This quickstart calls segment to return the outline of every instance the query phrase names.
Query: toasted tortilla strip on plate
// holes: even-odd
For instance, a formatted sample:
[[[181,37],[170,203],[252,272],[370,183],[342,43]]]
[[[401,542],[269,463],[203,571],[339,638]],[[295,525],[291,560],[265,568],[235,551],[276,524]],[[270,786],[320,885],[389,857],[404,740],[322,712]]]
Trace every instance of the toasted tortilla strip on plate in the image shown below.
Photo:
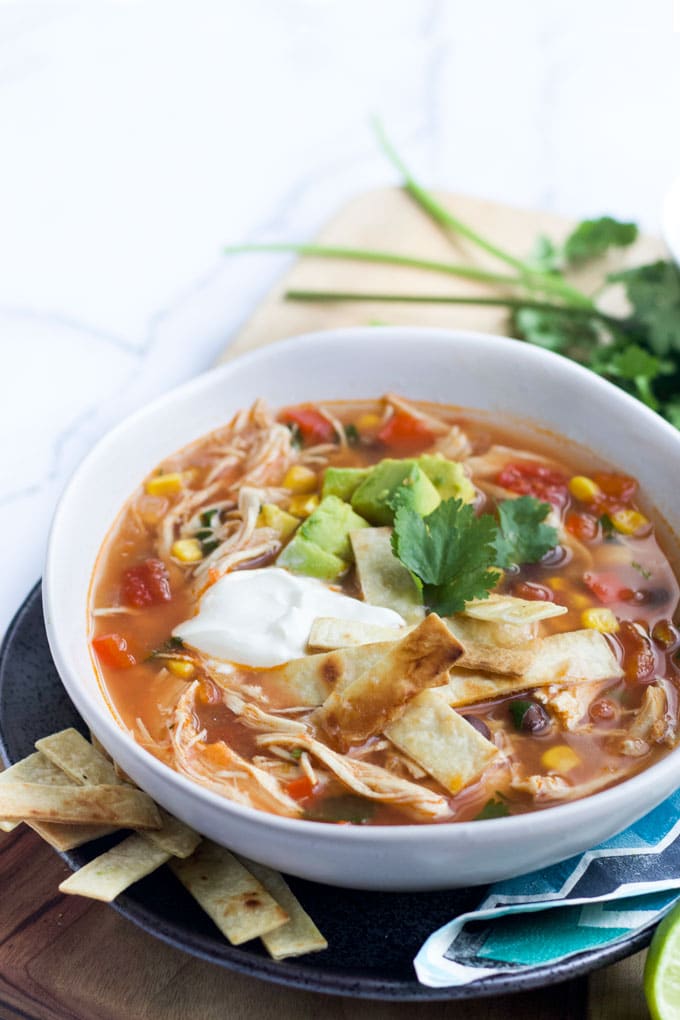
[[[347,620],[333,618],[319,617],[313,622],[308,641],[308,647],[321,650],[331,650],[368,644],[386,642],[398,640],[405,635],[407,628],[397,628],[365,623],[361,621]]]
[[[110,902],[131,885],[155,870],[171,858],[171,854],[150,843],[144,836],[133,834],[111,849],[93,860],[75,872],[59,885],[59,890],[63,893],[82,896],[106,902]]]
[[[170,865],[171,869],[232,945],[239,945],[254,938],[263,936],[285,924],[290,920],[288,913],[276,901],[257,878],[253,875],[228,851],[208,840],[204,840],[191,857],[184,860],[173,860]]]
[[[85,843],[111,833],[117,827],[106,825],[76,825],[31,821],[26,822],[50,845],[59,851],[73,849]],[[70,785],[69,778],[47,758],[39,752],[35,752],[26,758],[9,767],[0,774],[0,783],[26,782],[49,786],[59,786]],[[11,831],[22,822],[18,821],[0,821],[0,830],[7,832]]]
[[[400,641],[389,644],[387,651],[374,666],[368,668],[354,681],[342,689],[333,692],[316,715],[316,722],[331,738],[340,749],[346,749],[380,731],[403,710],[408,701],[425,688],[445,683],[449,669],[462,655],[462,647],[437,615],[432,613]]]
[[[393,554],[391,546],[391,528],[364,528],[349,534],[355,558],[357,575],[364,600],[372,605],[389,608],[399,613],[407,623],[416,623],[423,619],[424,611],[421,596],[409,572]]]
[[[0,785],[0,817],[12,819],[91,824],[104,824],[126,827],[148,829],[160,828],[161,822],[159,811],[151,798],[141,791],[125,786],[110,786],[106,785],[83,787],[69,785],[55,786],[15,782]]]
[[[75,729],[69,728],[36,741],[36,747],[56,766],[74,782],[86,786],[100,785],[127,786],[117,773],[115,765],[101,750],[91,744]],[[177,857],[189,857],[202,838],[185,824],[159,808],[161,826],[157,830],[148,832],[146,837],[162,849]]]
[[[478,620],[497,622],[521,626],[568,613],[568,608],[549,601],[539,601],[527,600],[507,595],[490,594],[487,599],[470,602],[466,604],[465,615]]]
[[[281,874],[265,866],[244,858],[240,858],[246,869],[258,880],[289,916],[290,921],[262,936],[262,941],[273,960],[280,960],[323,950],[328,946],[327,941],[291,891]]]
[[[437,689],[424,691],[409,702],[401,716],[384,730],[385,735],[401,750],[414,760],[449,791],[454,794],[476,780],[499,753],[497,747],[483,736],[466,720],[450,707],[445,696]]]

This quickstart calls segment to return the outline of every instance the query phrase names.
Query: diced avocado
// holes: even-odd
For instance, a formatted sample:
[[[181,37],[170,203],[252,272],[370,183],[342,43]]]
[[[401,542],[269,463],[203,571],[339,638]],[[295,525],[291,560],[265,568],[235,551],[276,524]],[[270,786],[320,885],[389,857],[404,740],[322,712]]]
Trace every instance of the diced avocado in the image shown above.
[[[346,570],[347,564],[337,556],[322,549],[317,545],[306,538],[298,532],[284,549],[277,559],[277,565],[288,569],[292,572],[314,577],[331,582]]]
[[[349,532],[369,527],[368,522],[354,512],[349,503],[344,502],[336,496],[326,496],[315,511],[303,523],[300,528],[300,533],[308,542],[313,542],[323,550],[338,556],[348,562],[352,560],[353,556],[349,540]]]
[[[298,518],[288,513],[274,504],[266,503],[262,505],[256,522],[258,527],[270,527],[277,531],[283,540],[289,538],[297,528],[300,522]]]
[[[440,496],[433,484],[413,459],[394,460],[387,458],[375,466],[356,490],[351,500],[354,510],[374,525],[388,525],[393,523],[395,511],[394,507],[402,501],[424,517],[431,512],[442,502]]]
[[[370,468],[336,468],[330,467],[325,472],[322,490],[322,498],[332,495],[342,500],[349,502],[354,492],[361,482],[370,472]]]
[[[440,454],[429,455],[424,453],[416,461],[436,488],[442,501],[449,499],[459,499],[466,503],[473,502],[475,498],[475,488],[466,474],[462,464],[447,459]]]

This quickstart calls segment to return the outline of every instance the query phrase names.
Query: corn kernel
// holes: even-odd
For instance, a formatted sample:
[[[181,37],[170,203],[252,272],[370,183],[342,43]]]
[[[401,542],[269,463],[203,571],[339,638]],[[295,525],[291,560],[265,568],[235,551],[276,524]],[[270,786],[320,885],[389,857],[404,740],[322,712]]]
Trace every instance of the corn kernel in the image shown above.
[[[316,494],[310,495],[299,494],[293,497],[290,502],[289,509],[292,514],[298,517],[309,517],[319,505],[319,499]]]
[[[172,557],[184,563],[192,563],[200,561],[203,557],[203,551],[200,542],[196,539],[182,539],[175,542],[171,549],[171,553]]]
[[[184,487],[184,478],[182,474],[178,472],[160,474],[150,479],[146,482],[145,487],[147,494],[154,496],[165,496],[177,494]]]
[[[568,486],[569,491],[572,496],[582,502],[592,502],[601,492],[600,488],[595,481],[586,476],[581,476],[577,475],[572,477],[569,481]]]
[[[166,662],[167,669],[174,675],[181,679],[189,679],[195,674],[195,667],[193,663],[189,661],[181,659],[171,659]]]
[[[568,588],[568,584],[565,579],[559,576],[555,576],[547,579],[547,584],[552,590],[557,591],[563,591]]]
[[[282,540],[289,538],[299,525],[299,519],[283,510],[274,504],[267,503],[262,505],[256,521],[257,527],[269,527],[277,531]]]
[[[556,745],[546,750],[541,757],[541,761],[544,767],[552,771],[560,773],[568,772],[580,764],[580,758],[572,748],[567,745]]]
[[[616,633],[619,628],[619,624],[615,615],[611,609],[595,607],[586,609],[581,613],[581,623],[584,628],[593,629],[603,633]]]
[[[630,509],[624,509],[610,513],[610,518],[616,530],[625,535],[634,535],[648,527],[650,522],[643,514],[638,511]]]
[[[382,421],[382,417],[374,413],[364,413],[356,420],[355,425],[359,431],[373,431],[379,427]]]
[[[569,599],[569,609],[586,610],[592,606],[592,598],[582,593],[575,592],[570,594]]]
[[[318,487],[318,477],[314,471],[302,465],[294,465],[289,468],[284,477],[282,485],[297,494],[308,494],[314,492]]]

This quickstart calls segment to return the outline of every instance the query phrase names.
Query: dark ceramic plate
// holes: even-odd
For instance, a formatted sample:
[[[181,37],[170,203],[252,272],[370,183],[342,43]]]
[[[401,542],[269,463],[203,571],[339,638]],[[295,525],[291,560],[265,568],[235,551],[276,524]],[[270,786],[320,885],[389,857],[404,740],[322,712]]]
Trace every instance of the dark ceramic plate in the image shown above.
[[[196,956],[252,976],[312,991],[365,998],[410,1001],[473,998],[529,989],[572,978],[627,956],[649,943],[651,928],[612,948],[593,950],[558,965],[538,967],[526,973],[483,980],[462,988],[428,989],[417,982],[411,961],[427,936],[452,917],[473,907],[482,897],[485,888],[416,894],[374,893],[341,889],[290,878],[291,887],[328,938],[329,950],[306,958],[280,962],[269,960],[257,940],[241,948],[231,947],[165,866],[133,887],[113,904],[116,910],[153,935]],[[36,739],[70,725],[87,732],[62,686],[48,648],[42,613],[40,586],[35,587],[18,612],[0,650],[0,749],[7,764],[31,754]],[[115,836],[62,855],[73,869],[81,866],[116,841]]]

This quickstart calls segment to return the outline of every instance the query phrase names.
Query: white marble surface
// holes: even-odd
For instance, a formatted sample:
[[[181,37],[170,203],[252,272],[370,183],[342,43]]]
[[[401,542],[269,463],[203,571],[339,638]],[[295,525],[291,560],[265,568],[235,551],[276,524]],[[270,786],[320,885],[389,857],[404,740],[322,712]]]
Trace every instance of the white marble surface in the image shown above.
[[[174,3],[169,0],[68,3],[20,1],[0,4],[0,341],[2,352],[0,531],[4,547],[0,631],[40,572],[50,518],[64,481],[99,436],[129,410],[208,366],[285,265],[285,258],[223,259],[223,243],[270,239],[305,239],[353,193],[394,179],[372,142],[367,118],[377,111],[424,178],[433,184],[577,215],[605,211],[635,218],[657,230],[663,192],[680,168],[677,114],[680,91],[680,32],[674,31],[671,0],[643,4],[616,0],[514,0],[229,0]]]

